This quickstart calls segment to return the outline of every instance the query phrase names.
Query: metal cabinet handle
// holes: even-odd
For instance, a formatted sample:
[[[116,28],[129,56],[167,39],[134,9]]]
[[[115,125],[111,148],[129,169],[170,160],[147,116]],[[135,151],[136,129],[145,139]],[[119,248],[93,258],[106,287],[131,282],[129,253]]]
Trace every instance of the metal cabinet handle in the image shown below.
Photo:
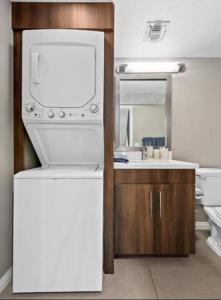
[[[160,218],[162,218],[162,193],[160,190]]]
[[[153,216],[153,193],[154,192],[150,191],[150,204],[149,208],[150,212],[150,218],[154,217]]]

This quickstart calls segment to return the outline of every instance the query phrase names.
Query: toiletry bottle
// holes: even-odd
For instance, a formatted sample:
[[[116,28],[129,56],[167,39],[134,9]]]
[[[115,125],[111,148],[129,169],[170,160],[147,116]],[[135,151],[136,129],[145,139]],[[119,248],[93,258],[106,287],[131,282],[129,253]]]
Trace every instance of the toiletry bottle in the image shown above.
[[[154,154],[154,159],[160,159],[160,149],[155,149],[153,150]]]
[[[160,148],[160,159],[164,159],[165,151],[165,146],[161,147]]]
[[[148,159],[153,159],[153,155],[154,151],[153,147],[150,143],[149,146],[147,148],[147,155]]]
[[[164,153],[164,159],[167,160],[168,160],[168,151],[169,153],[168,148],[165,148]]]
[[[145,146],[143,146],[142,151],[142,158],[143,160],[147,160],[148,157],[147,152],[148,154],[147,147]]]
[[[168,151],[168,160],[172,160],[172,151]]]

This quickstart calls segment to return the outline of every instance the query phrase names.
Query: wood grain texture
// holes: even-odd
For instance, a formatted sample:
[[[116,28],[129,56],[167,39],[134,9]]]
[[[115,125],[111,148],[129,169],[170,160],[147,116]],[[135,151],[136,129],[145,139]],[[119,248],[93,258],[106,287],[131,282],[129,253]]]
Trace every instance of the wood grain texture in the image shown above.
[[[37,3],[30,2],[24,3],[14,2],[12,5],[12,27],[14,30],[14,130],[15,152],[15,171],[17,172],[24,169],[24,130],[21,115],[21,69],[22,59],[21,55],[22,47],[21,43],[22,31],[32,29],[74,29],[93,30],[104,31],[105,46],[104,95],[104,175],[104,269],[105,273],[114,273],[114,207],[113,184],[113,128],[114,124],[113,95],[114,37],[114,7],[113,3]]]
[[[189,188],[188,194],[190,198],[189,200],[189,204],[187,208],[188,211],[187,212],[189,225],[188,230],[189,230],[188,234],[190,239],[189,242],[189,253],[191,254],[195,254],[196,250],[196,231],[195,227],[196,221],[196,216],[195,209],[196,211],[195,193],[195,184],[192,184]]]
[[[154,201],[153,197],[154,191],[154,185],[136,184],[121,184],[115,186],[115,256],[134,255],[146,255],[154,253]]]
[[[163,184],[161,185],[155,185],[155,255],[171,255],[184,256],[189,254],[191,246],[192,238],[192,224],[193,216],[196,210],[192,210],[194,198],[193,199],[194,184]]]
[[[114,36],[113,32],[105,32],[105,69],[104,80],[105,84],[104,89],[105,96],[104,117],[104,272],[109,274],[114,272],[114,184],[113,161],[113,150],[114,128],[114,111],[113,94],[114,54]]]
[[[133,212],[129,211],[125,197],[130,199],[131,187],[134,189],[147,185],[154,185],[154,250],[151,255],[164,256],[185,256],[195,252],[195,170],[191,169],[136,169],[130,170],[114,170],[115,190],[115,245],[115,255],[131,255],[132,251],[122,247],[125,253],[123,253],[118,245],[124,244],[127,245],[128,243],[119,228],[125,217],[123,214],[125,208],[128,216],[133,216]],[[131,236],[134,237],[134,232],[130,225],[128,230],[124,228],[124,232],[132,230]],[[136,212],[136,218],[140,214],[142,220],[142,208],[140,212]],[[138,196],[134,194],[134,201],[139,199],[142,195]],[[160,191],[162,196],[161,209],[160,208]],[[138,250],[134,255],[140,255],[140,251]],[[143,233],[136,233],[139,237]],[[120,203],[120,208],[117,208],[118,203]],[[144,190],[143,195],[146,198]],[[120,210],[121,214],[116,209]],[[160,215],[160,209],[162,214]],[[121,220],[119,222],[122,213]]]
[[[141,183],[156,184],[166,184],[173,183],[180,184],[178,183],[194,184],[195,182],[195,170],[191,169],[128,169],[124,170],[116,169],[114,172],[114,179],[116,184],[125,183],[123,184],[130,183],[138,183],[143,184]]]
[[[22,31],[14,31],[14,46],[13,50],[14,72],[14,173],[24,170],[25,166],[24,165],[24,145],[25,141],[24,132],[24,128],[22,120],[22,92],[21,88],[22,68]]]
[[[59,29],[63,28],[78,29],[84,29],[108,31],[113,31],[114,27],[114,8],[112,3],[40,3],[28,2],[30,3],[14,2],[12,5],[12,25],[13,29]]]

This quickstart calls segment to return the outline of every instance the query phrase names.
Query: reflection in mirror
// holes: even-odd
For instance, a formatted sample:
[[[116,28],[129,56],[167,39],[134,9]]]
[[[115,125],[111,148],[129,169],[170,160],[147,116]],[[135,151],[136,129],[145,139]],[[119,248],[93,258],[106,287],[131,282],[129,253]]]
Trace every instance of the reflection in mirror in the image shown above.
[[[167,121],[168,115],[168,107],[167,79],[139,79],[123,79],[121,78],[118,83],[118,96],[117,115],[118,119],[116,139],[117,149],[118,150],[130,147],[140,147],[148,145],[151,145],[155,147],[165,146],[169,146],[168,136],[168,126]]]

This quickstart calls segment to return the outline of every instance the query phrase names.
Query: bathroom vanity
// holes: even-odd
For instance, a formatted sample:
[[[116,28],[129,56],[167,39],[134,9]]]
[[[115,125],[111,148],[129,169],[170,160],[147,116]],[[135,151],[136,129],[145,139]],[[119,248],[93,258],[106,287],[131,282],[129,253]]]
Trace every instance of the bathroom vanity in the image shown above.
[[[116,78],[115,136],[115,145],[116,157],[120,162],[127,158],[129,163],[114,163],[114,247],[115,257],[130,256],[186,256],[195,253],[195,169],[199,167],[197,164],[171,160],[171,146],[172,110],[171,85],[172,77],[164,74],[127,74],[120,68]],[[124,159],[122,155],[127,155]]]
[[[187,256],[195,251],[195,169],[199,165],[177,161],[138,161],[140,162],[118,163],[114,163],[115,203],[115,256],[137,256],[142,255],[165,256]]]

